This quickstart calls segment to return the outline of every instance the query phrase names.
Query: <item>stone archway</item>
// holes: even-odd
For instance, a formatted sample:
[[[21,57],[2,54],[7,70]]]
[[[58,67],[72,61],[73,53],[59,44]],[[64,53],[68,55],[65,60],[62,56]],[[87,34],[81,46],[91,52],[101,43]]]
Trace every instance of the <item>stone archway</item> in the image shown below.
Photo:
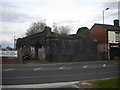
[[[44,47],[41,43],[37,42],[34,47],[35,53],[35,59],[40,60],[44,60],[45,58],[45,54]]]

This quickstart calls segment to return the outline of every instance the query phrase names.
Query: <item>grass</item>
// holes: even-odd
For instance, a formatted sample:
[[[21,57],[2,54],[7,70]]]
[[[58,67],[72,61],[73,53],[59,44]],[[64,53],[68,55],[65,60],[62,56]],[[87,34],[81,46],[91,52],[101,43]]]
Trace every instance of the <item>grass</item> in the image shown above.
[[[113,79],[100,80],[90,81],[86,81],[84,82],[88,84],[84,85],[83,86],[82,82],[81,82],[77,84],[76,85],[81,88],[84,88],[84,90],[115,90],[113,89],[118,90],[120,90],[120,78],[111,78]]]
[[[39,64],[50,64],[51,62],[46,61],[48,60],[39,60],[39,62],[38,60]]]
[[[38,64],[50,64],[51,62],[46,61],[48,60],[23,60],[23,64],[33,63]]]
[[[112,79],[102,80],[94,81],[90,84],[94,85],[95,88],[120,88],[120,78],[114,78]]]

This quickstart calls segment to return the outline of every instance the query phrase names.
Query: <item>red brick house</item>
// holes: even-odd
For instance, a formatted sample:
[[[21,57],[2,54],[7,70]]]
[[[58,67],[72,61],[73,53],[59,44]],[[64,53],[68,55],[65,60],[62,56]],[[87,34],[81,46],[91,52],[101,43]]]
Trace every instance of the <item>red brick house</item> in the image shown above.
[[[97,58],[102,59],[112,60],[116,58],[116,57],[120,57],[120,31],[119,20],[114,20],[114,25],[100,24],[94,24],[90,30],[90,38],[95,40],[96,42],[97,40],[97,47],[99,52],[98,56],[100,56]]]

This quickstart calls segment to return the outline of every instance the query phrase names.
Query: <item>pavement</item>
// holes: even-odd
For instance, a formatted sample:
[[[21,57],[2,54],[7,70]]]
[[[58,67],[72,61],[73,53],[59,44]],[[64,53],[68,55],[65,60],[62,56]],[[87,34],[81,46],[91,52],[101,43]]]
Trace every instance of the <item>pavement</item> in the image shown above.
[[[73,84],[78,83],[78,81],[74,81],[76,82],[67,82],[53,83],[39,84],[23,85],[12,85],[8,86],[10,85],[6,86],[3,86],[4,89],[3,90],[5,89],[6,90],[11,88],[16,90],[17,89],[23,90],[23,89],[27,90],[25,89],[30,90],[42,90],[43,89],[47,90],[51,90],[55,89],[53,90],[57,89],[55,90],[60,89],[68,89],[69,88],[71,90],[77,90],[76,86]]]

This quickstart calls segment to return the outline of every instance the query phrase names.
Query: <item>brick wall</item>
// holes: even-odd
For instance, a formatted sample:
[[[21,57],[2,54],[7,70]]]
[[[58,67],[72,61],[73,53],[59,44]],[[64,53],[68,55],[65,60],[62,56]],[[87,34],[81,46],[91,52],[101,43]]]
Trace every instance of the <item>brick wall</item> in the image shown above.
[[[107,42],[107,30],[105,30],[101,27],[97,25],[95,25],[92,29],[91,27],[90,34],[90,38],[93,39],[97,40],[98,45],[99,44],[102,44],[106,42]]]

